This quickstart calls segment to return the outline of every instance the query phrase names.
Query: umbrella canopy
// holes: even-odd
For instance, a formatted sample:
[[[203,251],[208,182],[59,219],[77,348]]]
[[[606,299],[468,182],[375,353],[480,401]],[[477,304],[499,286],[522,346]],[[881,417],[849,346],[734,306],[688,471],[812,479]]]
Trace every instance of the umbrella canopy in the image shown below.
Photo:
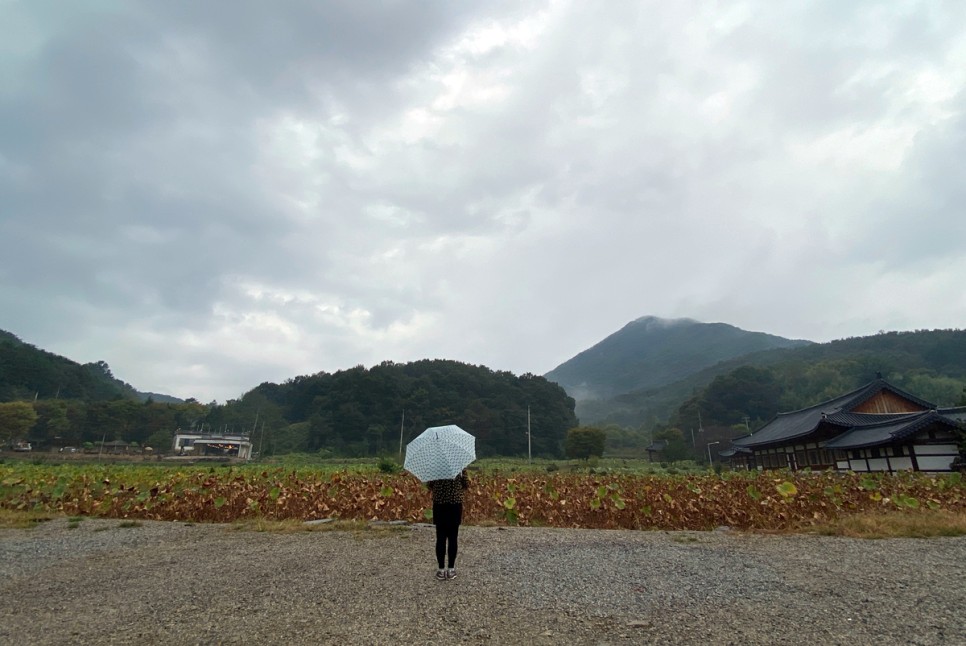
[[[455,425],[429,427],[407,445],[404,468],[414,475],[422,482],[454,478],[468,465],[476,459],[475,448],[475,437]]]

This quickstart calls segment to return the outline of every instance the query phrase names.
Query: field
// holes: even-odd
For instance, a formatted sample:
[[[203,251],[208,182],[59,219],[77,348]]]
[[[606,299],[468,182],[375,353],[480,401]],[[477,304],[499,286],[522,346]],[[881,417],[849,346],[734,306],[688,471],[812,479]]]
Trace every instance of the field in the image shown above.
[[[466,524],[612,529],[707,530],[722,526],[754,530],[799,531],[869,514],[944,514],[961,526],[966,515],[966,486],[958,473],[944,476],[791,472],[711,472],[622,461],[604,462],[595,468],[578,463],[483,461],[474,466],[465,511]],[[424,486],[406,472],[383,472],[372,460],[318,464],[168,465],[158,464],[52,464],[8,461],[0,466],[0,508],[12,511],[133,519],[229,522],[255,520],[303,520],[324,518],[424,522],[431,519],[430,497]],[[383,470],[392,471],[394,464],[383,462]]]

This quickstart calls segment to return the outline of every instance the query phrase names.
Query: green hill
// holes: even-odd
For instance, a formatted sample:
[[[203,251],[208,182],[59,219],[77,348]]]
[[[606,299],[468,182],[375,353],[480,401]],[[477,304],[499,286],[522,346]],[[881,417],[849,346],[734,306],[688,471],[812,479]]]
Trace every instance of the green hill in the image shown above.
[[[428,426],[457,424],[476,435],[478,455],[528,455],[527,423],[529,414],[533,455],[559,455],[567,430],[575,426],[574,402],[561,387],[533,374],[516,375],[450,360],[423,360],[404,364],[387,361],[368,369],[361,366],[348,370],[297,377],[282,384],[265,383],[215,413],[226,418],[210,420],[216,426],[251,418],[259,411],[260,418],[275,429],[265,452],[323,451],[350,456],[396,454],[401,431],[406,443]]]
[[[558,383],[579,402],[611,398],[629,392],[646,391],[672,384],[722,361],[764,350],[807,345],[809,341],[787,339],[769,334],[746,331],[724,323],[703,323],[689,319],[670,320],[647,316],[629,323],[620,330],[546,374],[547,379]]]
[[[145,401],[151,397],[154,401],[175,402],[182,401],[170,396],[139,392],[132,386],[114,377],[107,363],[101,361],[82,365],[62,356],[45,351],[23,341],[12,333],[0,329],[0,402],[40,399],[76,399],[86,401],[108,401],[118,399]]]
[[[966,330],[924,330],[912,332],[889,332],[866,337],[856,337],[794,348],[783,348],[753,353],[723,361],[698,371],[677,382],[656,388],[638,390],[601,401],[586,403],[577,409],[582,422],[635,427],[654,420],[680,421],[680,417],[689,414],[680,407],[688,402],[696,419],[698,409],[704,412],[703,424],[734,424],[739,417],[749,416],[754,420],[777,412],[797,409],[853,389],[871,380],[879,372],[891,382],[941,406],[957,404],[966,383]],[[720,419],[715,419],[715,406],[703,407],[699,404],[713,382],[734,377],[736,371],[746,366],[768,370],[765,381],[774,380],[777,394],[770,408],[736,402],[729,406],[730,413],[719,412]],[[695,420],[687,420],[687,425],[697,424]]]

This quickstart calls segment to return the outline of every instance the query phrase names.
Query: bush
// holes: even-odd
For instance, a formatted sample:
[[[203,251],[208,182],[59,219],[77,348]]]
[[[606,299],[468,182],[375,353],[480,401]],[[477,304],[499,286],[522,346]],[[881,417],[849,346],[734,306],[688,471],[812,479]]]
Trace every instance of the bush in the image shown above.
[[[556,463],[552,462],[545,467],[547,472],[550,473],[554,472],[560,469],[559,468],[559,467]]]
[[[577,427],[569,430],[564,443],[565,453],[570,459],[587,459],[593,456],[603,456],[606,440],[606,432],[600,429],[589,427]]]
[[[378,464],[378,469],[381,473],[390,474],[395,474],[401,471],[402,468],[397,461],[389,457],[380,457]]]

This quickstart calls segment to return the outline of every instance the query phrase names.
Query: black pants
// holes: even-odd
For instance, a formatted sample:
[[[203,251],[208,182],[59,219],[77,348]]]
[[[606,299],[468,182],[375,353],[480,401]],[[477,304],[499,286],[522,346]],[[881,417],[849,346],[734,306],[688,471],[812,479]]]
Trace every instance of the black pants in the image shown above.
[[[454,568],[456,562],[458,547],[458,533],[462,518],[462,504],[433,504],[433,519],[436,529],[436,555],[439,569],[443,569],[446,565],[444,558],[448,557],[448,568]]]

